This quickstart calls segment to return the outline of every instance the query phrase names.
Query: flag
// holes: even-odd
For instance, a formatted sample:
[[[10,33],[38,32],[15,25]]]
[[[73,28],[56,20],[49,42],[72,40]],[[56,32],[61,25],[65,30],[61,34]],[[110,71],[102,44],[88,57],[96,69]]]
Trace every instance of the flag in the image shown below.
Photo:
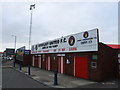
[[[34,5],[30,5],[30,10],[35,9],[35,3]]]

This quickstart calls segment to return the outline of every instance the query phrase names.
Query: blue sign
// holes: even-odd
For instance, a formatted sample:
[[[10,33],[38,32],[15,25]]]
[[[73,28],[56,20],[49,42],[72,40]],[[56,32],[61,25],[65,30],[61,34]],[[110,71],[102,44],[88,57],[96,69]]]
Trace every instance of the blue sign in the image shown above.
[[[30,54],[30,51],[29,50],[25,50],[25,54]]]

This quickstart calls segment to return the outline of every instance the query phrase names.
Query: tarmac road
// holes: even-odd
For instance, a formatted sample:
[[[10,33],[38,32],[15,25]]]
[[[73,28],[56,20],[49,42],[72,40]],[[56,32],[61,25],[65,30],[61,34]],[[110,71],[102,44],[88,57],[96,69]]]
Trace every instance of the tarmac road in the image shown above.
[[[49,87],[42,84],[38,82],[24,74],[12,68],[8,67],[3,67],[2,72],[2,80],[3,78],[2,83],[2,87],[3,89],[8,88],[49,88]]]

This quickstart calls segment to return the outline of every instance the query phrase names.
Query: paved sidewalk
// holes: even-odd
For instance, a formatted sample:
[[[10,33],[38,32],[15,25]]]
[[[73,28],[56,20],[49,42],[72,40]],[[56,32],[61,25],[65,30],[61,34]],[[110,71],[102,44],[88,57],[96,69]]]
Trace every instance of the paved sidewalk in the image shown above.
[[[31,67],[31,75],[28,75],[28,67],[22,67],[22,70],[21,71],[19,70],[19,66],[17,63],[16,66],[14,69],[15,69],[29,76],[31,78],[35,79],[37,81],[50,87],[57,88],[85,88],[87,86],[89,88],[95,88],[93,87],[97,88],[101,88],[102,85],[102,88],[110,88],[112,85],[112,88],[118,88],[118,83],[116,83],[116,81],[101,82],[101,83],[88,80],[82,79],[83,78],[79,78],[72,76],[66,75],[58,73],[58,85],[55,86],[54,83],[54,73],[53,71],[49,71],[45,70],[39,68]]]
[[[21,73],[22,72],[26,74],[32,78],[46,85],[57,88],[73,88],[85,85],[90,85],[91,84],[98,83],[93,81],[92,81],[79,78],[72,76],[62,74],[58,73],[58,85],[55,86],[54,83],[54,72],[52,71],[50,71],[38,68],[32,67],[31,68],[31,75],[28,75],[28,67],[22,67]],[[19,66],[17,63],[15,69],[18,70],[19,70]]]
[[[71,76],[66,75],[58,73],[58,85],[55,86],[54,83],[54,72],[52,71],[47,71],[42,69],[31,67],[31,73],[30,77],[31,77],[36,80],[42,83],[52,87],[61,88],[74,88],[80,86],[87,85],[95,83],[96,83],[98,82],[94,82],[92,81],[79,78],[78,78]],[[22,67],[22,72],[26,74],[28,74],[28,67]],[[19,70],[19,66],[18,68],[15,69]]]

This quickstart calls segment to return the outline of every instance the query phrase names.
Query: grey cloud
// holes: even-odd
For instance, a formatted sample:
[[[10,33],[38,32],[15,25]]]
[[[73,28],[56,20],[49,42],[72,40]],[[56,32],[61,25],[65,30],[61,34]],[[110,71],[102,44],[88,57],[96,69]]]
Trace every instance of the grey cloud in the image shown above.
[[[34,44],[50,40],[75,33],[81,32],[83,31],[92,29],[97,27],[98,28],[100,29],[100,40],[106,43],[115,43],[116,36],[115,36],[110,40],[105,36],[111,37],[114,32],[114,34],[118,33],[113,31],[115,30],[116,31],[118,30],[115,28],[117,25],[117,12],[116,7],[117,9],[117,3],[107,3],[103,2],[105,3],[35,3],[36,5],[36,9],[33,10],[33,16],[32,35],[32,44]],[[4,43],[8,43],[13,42],[13,39],[10,39],[10,35],[15,33],[18,38],[17,41],[18,46],[22,45],[23,44],[28,45],[29,30],[30,16],[29,5],[32,3],[8,3],[11,5],[7,6],[4,6],[3,13],[4,17],[3,18],[3,35]]]

